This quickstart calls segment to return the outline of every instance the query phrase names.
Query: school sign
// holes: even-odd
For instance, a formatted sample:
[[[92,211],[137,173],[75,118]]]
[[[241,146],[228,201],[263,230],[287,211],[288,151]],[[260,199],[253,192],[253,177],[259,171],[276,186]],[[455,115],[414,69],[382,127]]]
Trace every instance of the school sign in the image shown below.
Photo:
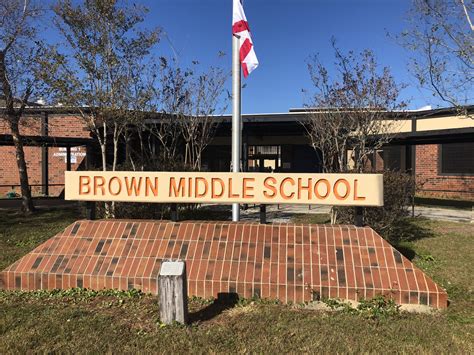
[[[352,206],[383,206],[383,178],[381,174],[321,174],[267,173],[212,173],[190,172],[115,172],[76,171],[66,172],[65,187],[65,200],[165,203],[212,203],[225,204],[236,203],[259,204],[314,204]]]

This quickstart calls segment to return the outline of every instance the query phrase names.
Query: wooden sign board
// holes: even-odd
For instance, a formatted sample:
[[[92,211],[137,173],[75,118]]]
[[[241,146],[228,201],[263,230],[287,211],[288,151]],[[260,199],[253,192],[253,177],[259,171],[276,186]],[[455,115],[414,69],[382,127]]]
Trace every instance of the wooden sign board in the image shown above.
[[[313,204],[359,206],[383,206],[383,178],[381,174],[317,174],[277,173],[214,173],[192,172],[117,172],[75,171],[65,173],[65,200],[138,202],[159,203],[213,203],[224,204],[237,203],[260,204]]]

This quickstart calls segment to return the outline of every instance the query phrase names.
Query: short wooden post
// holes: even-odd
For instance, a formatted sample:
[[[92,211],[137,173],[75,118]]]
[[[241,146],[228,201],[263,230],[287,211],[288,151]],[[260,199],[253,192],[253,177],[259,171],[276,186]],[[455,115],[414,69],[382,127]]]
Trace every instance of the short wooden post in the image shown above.
[[[171,324],[175,322],[186,324],[188,316],[188,305],[187,288],[186,267],[184,261],[166,261],[162,263],[158,279],[159,306],[160,312],[160,321],[165,324]]]

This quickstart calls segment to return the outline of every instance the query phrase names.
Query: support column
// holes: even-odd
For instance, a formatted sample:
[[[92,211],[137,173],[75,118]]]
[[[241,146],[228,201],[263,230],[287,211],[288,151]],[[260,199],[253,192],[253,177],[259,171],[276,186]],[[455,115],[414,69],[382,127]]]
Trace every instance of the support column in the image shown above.
[[[66,148],[66,171],[71,171],[71,148],[72,147],[68,146]]]
[[[96,202],[92,201],[87,201],[86,204],[86,219],[89,220],[95,220],[96,218]]]
[[[178,208],[177,204],[171,204],[170,209],[170,217],[171,221],[176,222],[178,222],[178,217],[179,219],[178,212]]]
[[[266,206],[265,204],[261,204],[260,207],[260,224],[265,224],[267,223],[266,214]]]
[[[91,170],[94,166],[94,164],[92,154],[92,147],[89,142],[89,144],[86,145],[86,166],[86,170]]]
[[[364,226],[363,213],[363,207],[357,206],[356,208],[355,206],[354,224],[354,225],[358,227],[362,227]]]
[[[405,166],[401,168],[403,169],[404,168],[405,173],[412,175],[412,171],[413,165],[411,152],[412,148],[413,147],[409,145],[405,145]]]
[[[411,172],[412,176],[416,176],[416,145],[414,144],[413,143],[410,147],[410,156],[411,168]],[[416,133],[417,129],[417,119],[413,117],[412,119],[412,123],[411,127],[412,133]]]
[[[48,197],[49,193],[49,153],[47,145],[41,145],[41,185],[42,183],[41,190],[43,195]],[[41,137],[48,137],[48,114],[44,112],[41,118]]]

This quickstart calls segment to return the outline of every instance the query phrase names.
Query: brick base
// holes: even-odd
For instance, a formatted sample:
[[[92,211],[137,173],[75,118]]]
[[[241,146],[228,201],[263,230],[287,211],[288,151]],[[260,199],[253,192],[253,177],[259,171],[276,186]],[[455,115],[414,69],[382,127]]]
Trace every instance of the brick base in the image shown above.
[[[162,259],[183,259],[187,262],[189,294],[208,298],[222,292],[236,292],[242,297],[278,298],[283,302],[301,302],[323,297],[357,300],[382,295],[390,296],[399,304],[422,304],[437,308],[447,308],[447,293],[370,228],[357,228],[353,226],[334,226],[291,224],[262,225],[253,223],[140,221],[117,220],[113,221],[78,221],[66,228],[65,231],[50,239],[0,273],[0,288],[30,290],[81,287],[96,289],[110,288],[123,290],[134,288],[157,294],[157,279]]]

